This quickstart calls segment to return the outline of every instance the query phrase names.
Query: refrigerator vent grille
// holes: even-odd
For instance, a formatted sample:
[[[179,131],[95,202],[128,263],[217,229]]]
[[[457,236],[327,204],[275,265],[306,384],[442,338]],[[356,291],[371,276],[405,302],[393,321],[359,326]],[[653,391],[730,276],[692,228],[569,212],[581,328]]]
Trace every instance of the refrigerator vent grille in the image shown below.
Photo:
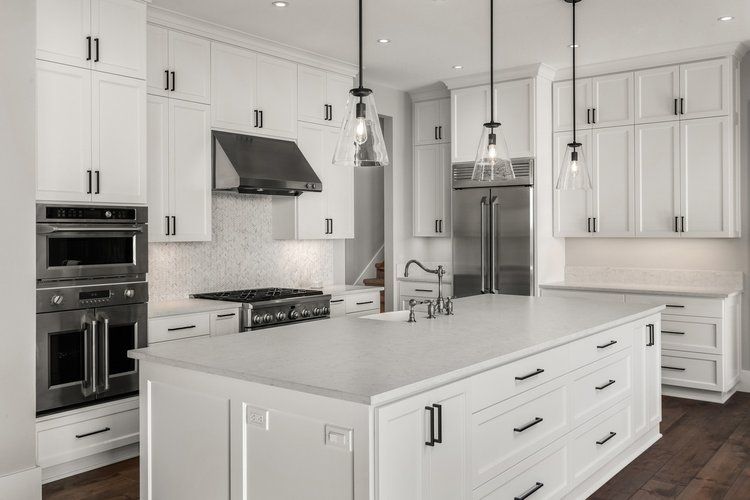
[[[474,163],[461,163],[453,165],[453,181],[470,181],[472,177]],[[514,171],[516,178],[532,178],[532,162],[527,158],[518,160],[514,159],[512,160]]]

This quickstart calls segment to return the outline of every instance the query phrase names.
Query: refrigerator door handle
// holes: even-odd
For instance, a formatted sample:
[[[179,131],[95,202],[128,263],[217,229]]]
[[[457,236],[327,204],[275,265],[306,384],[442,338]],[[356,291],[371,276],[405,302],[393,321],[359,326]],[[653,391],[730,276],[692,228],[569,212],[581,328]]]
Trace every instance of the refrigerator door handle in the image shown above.
[[[499,218],[497,214],[497,209],[499,206],[499,199],[497,196],[493,196],[491,200],[491,206],[492,208],[490,221],[491,235],[491,254],[490,259],[491,265],[490,264],[491,281],[490,279],[491,287],[491,293],[496,294],[500,293],[496,282],[497,273],[496,275],[496,264],[499,254],[498,240],[496,226],[496,222],[499,222]]]
[[[486,249],[487,224],[486,209],[488,206],[488,201],[486,196],[481,198],[480,205],[480,244],[481,252],[480,250],[481,273],[481,293],[486,293],[487,289],[486,264],[487,260]]]

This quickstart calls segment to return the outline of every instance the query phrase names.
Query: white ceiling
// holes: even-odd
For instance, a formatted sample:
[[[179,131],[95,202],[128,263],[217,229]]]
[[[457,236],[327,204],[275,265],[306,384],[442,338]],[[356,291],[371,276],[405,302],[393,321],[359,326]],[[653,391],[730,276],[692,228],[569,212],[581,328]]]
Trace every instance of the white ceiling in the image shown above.
[[[485,0],[365,0],[365,77],[400,89],[409,90],[454,76],[488,71],[489,2]],[[666,51],[750,39],[750,0],[585,0],[577,5],[580,65]],[[290,0],[287,8],[273,7],[270,0],[154,0],[152,4],[266,38],[353,63],[356,63],[356,0]],[[570,5],[560,0],[495,0],[495,55],[497,69],[539,62],[558,68],[570,66]],[[736,16],[732,22],[718,22],[717,18],[726,15]],[[379,38],[392,39],[391,43],[385,45],[375,42]],[[456,64],[464,65],[462,70],[451,69]]]

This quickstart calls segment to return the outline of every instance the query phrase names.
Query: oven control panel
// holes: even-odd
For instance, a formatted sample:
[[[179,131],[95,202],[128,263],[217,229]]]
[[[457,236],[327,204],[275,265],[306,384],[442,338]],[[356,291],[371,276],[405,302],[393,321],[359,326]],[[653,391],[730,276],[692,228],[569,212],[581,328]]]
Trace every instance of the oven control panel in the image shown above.
[[[139,303],[144,303],[148,301],[148,288],[146,282],[135,282],[131,283],[124,283],[104,285],[89,285],[54,288],[37,288],[37,312],[47,312],[82,309]]]
[[[320,295],[292,302],[293,303],[260,305],[254,306],[246,311],[245,327],[254,330],[302,321],[330,318],[330,295]]]

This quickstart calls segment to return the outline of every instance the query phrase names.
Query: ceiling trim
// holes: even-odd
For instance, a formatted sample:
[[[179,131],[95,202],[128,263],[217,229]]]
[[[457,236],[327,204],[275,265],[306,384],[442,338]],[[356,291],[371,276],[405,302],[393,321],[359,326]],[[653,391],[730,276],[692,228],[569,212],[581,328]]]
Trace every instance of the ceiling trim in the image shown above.
[[[413,102],[417,102],[440,99],[449,98],[450,93],[443,82],[437,82],[436,83],[410,91],[409,94]]]
[[[150,23],[177,30],[219,42],[226,43],[280,58],[353,77],[357,74],[357,65],[316,53],[270,40],[238,30],[152,5],[147,6],[147,21]]]
[[[528,78],[542,77],[552,80],[556,73],[553,68],[543,63],[532,64],[502,69],[494,71],[494,78],[497,83]],[[489,83],[489,72],[484,73],[468,75],[450,78],[442,80],[446,87],[450,90],[476,86]]]

